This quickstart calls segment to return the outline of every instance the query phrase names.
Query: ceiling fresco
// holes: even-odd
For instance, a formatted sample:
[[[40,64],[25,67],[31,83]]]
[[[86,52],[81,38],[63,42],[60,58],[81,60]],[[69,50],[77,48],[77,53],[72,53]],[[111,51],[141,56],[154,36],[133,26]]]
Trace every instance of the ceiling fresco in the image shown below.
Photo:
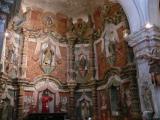
[[[54,11],[55,13],[59,12],[64,14],[70,17],[75,18],[80,17],[78,16],[84,17],[88,16],[86,15],[92,12],[95,7],[104,5],[105,0],[91,0],[93,1],[89,0],[23,0],[22,5],[22,6],[27,7],[31,7],[44,9],[44,10],[52,12]]]

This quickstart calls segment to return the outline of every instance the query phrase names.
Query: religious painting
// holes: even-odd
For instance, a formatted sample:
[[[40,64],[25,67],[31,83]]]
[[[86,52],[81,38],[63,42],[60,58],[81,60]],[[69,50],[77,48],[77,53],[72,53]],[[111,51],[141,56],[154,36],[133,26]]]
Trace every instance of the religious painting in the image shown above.
[[[45,89],[47,90],[41,91],[38,93],[38,112],[43,113],[53,113],[55,110],[55,103],[56,105],[55,100],[55,94],[50,91],[51,90]]]
[[[77,94],[76,107],[76,114],[77,120],[86,120],[87,119],[92,118],[92,111],[93,105],[91,97],[89,97],[90,95],[90,93],[85,92]]]
[[[80,44],[82,45],[76,45],[75,50],[75,69],[77,74],[76,76],[77,82],[84,82],[88,74],[89,66],[89,46],[85,44]]]

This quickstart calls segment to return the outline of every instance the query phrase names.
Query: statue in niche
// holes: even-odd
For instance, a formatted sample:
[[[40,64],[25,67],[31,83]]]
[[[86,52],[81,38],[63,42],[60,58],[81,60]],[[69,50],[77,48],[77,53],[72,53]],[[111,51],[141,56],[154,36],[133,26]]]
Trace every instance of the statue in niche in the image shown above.
[[[67,112],[67,103],[68,101],[66,96],[62,96],[64,97],[61,97],[61,112]]]
[[[47,65],[51,66],[52,62],[52,57],[54,54],[54,52],[52,51],[50,46],[48,46],[44,52],[43,56],[44,54],[43,65]]]
[[[90,116],[91,118],[92,115],[92,110],[91,112],[92,106],[92,100],[87,96],[86,96],[85,92],[84,92],[81,97],[77,100],[77,111],[78,109],[77,114],[77,120],[88,120]]]
[[[142,96],[144,105],[145,111],[153,111],[153,107],[152,98],[151,94],[152,95],[150,88],[148,84],[148,82],[144,82],[142,86]]]
[[[116,60],[116,51],[117,53],[116,49],[116,45],[119,41],[118,34],[116,30],[116,26],[113,24],[107,24],[105,30],[104,41],[105,39],[105,50],[108,63],[112,65],[115,64]]]
[[[89,112],[90,107],[89,102],[87,100],[83,99],[81,102],[81,116],[82,120],[87,120],[90,116],[90,110]]]
[[[49,96],[48,92],[50,92],[48,90],[44,90],[43,92],[41,102],[42,100],[42,113],[49,113],[50,112],[49,109],[49,102],[50,102],[54,99],[50,96]]]
[[[47,42],[42,43],[40,49],[38,50],[42,50],[40,52],[40,65],[44,73],[49,74],[56,68],[57,64],[61,64],[60,58],[61,60],[61,55],[60,51],[59,46],[57,46],[53,44],[52,43],[51,41],[47,41]]]

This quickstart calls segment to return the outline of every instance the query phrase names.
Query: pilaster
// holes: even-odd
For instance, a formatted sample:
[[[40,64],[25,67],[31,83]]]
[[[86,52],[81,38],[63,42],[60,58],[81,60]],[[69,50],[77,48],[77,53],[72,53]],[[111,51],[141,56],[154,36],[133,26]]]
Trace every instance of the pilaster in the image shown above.
[[[26,30],[22,28],[20,35],[21,40],[20,47],[20,53],[21,57],[20,62],[20,68],[19,77],[24,78],[26,77],[26,73],[27,63],[27,55],[28,41],[28,33],[29,32],[25,31]]]
[[[73,83],[68,83],[68,85],[70,92],[70,106],[69,111],[70,113],[69,112],[70,120],[75,120],[76,119],[75,114],[75,91],[76,83],[72,82]]]
[[[69,74],[68,81],[73,80],[75,80],[74,66],[75,59],[74,50],[76,38],[74,36],[73,38],[70,36],[68,36],[68,55],[69,53],[68,60],[68,65],[69,63],[68,67],[69,69],[68,70]]]
[[[153,52],[159,50],[160,46],[160,29],[154,26],[153,27],[146,29],[148,28],[144,28],[137,32],[130,35],[129,35],[128,39],[128,43],[133,49],[135,57],[135,60],[137,68],[137,78],[138,82],[139,94],[141,106],[141,110],[145,119],[150,119],[147,117],[153,117],[152,114],[154,114],[154,118],[160,118],[160,108],[157,107],[159,103],[158,102],[155,95],[155,87],[152,83],[152,80],[150,72],[150,67],[149,62],[150,64],[150,59],[159,57]]]
[[[97,85],[95,80],[93,81],[92,82],[92,94],[93,108],[93,120],[97,120],[98,116],[97,118],[97,112],[98,114],[97,110],[98,112],[97,103]]]
[[[20,79],[17,79],[17,87],[16,85],[17,95],[16,93],[17,97],[16,95],[17,99],[17,104],[16,102],[17,106],[17,109],[16,107],[17,111],[16,114],[17,112],[17,120],[23,120],[24,115],[23,114],[24,107],[22,106],[24,106],[23,103],[24,99],[23,101],[24,96],[23,98],[24,94],[24,90],[23,83],[22,81],[24,80]]]
[[[95,80],[95,73],[96,75],[95,71],[96,73],[95,66],[95,59],[94,46],[94,40],[92,39],[89,40],[90,48],[90,56],[89,54],[90,58],[90,68],[91,80]]]

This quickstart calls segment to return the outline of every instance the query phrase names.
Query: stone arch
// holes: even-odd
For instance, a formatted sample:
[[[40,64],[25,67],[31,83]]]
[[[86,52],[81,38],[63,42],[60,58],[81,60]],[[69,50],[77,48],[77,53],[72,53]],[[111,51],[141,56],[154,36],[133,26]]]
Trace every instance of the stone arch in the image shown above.
[[[152,24],[157,25],[155,26],[160,26],[160,21],[159,23],[160,17],[160,1],[158,0],[146,0],[147,2],[147,7],[148,9],[147,10],[149,18],[149,22]]]
[[[142,24],[142,16],[140,15],[140,11],[138,10],[138,6],[136,6],[135,2],[132,0],[117,0],[117,1],[122,7],[127,17],[127,19],[129,23],[131,33],[139,30]]]
[[[140,28],[145,26],[145,24],[149,23],[153,24],[157,26],[160,26],[160,21],[159,23],[160,15],[160,5],[159,0],[140,0],[142,1],[136,0],[117,0],[117,1],[122,7],[123,8],[128,20],[131,32],[131,33],[134,32],[138,31]]]

